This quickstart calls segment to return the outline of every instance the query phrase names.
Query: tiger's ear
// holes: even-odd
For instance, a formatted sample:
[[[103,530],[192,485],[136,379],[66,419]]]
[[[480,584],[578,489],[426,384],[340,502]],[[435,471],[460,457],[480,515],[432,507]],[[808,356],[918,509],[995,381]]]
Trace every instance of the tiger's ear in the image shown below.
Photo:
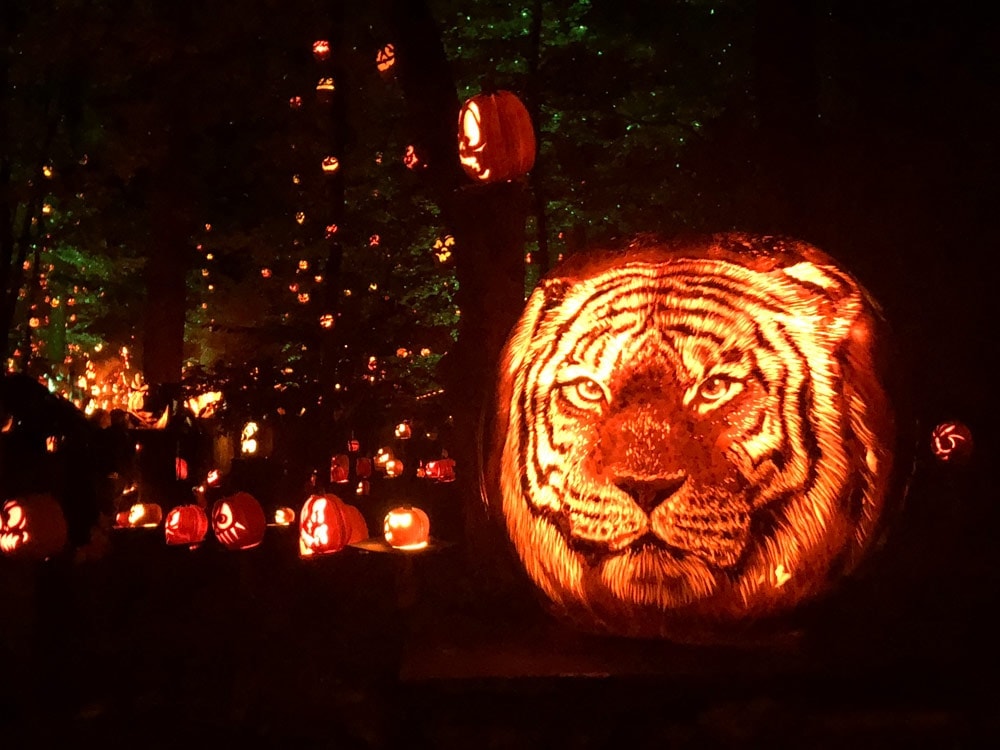
[[[862,309],[862,290],[850,277],[832,266],[803,261],[781,269],[773,273],[780,274],[783,282],[781,286],[786,287],[789,313],[786,322],[797,327],[807,326],[839,339],[847,335]]]

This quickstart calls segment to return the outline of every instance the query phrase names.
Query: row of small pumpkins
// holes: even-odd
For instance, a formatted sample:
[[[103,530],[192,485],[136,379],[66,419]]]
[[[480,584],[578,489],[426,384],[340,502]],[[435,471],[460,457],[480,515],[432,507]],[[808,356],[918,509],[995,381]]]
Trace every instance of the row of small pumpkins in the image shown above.
[[[198,545],[204,541],[210,524],[217,540],[229,549],[243,550],[257,547],[261,542],[268,524],[261,504],[248,492],[240,492],[216,501],[208,515],[201,506],[193,504],[174,507],[167,515],[164,525],[165,540],[168,545]],[[299,550],[302,557],[333,553],[370,537],[367,524],[360,510],[331,494],[310,496],[305,502],[299,515]],[[396,549],[413,550],[426,548],[429,538],[429,518],[423,510],[408,505],[390,510],[384,519],[383,530],[386,542]],[[157,505],[136,504],[126,513],[119,514],[118,527],[126,528],[159,526],[163,513]],[[296,514],[292,508],[283,507],[276,509],[273,525],[287,526],[294,522]]]
[[[215,502],[209,515],[200,505],[181,505],[170,510],[163,525],[166,544],[195,546],[205,541],[210,523],[216,540],[228,549],[245,550],[258,546],[262,541],[267,523],[262,506],[250,493],[240,492]],[[59,553],[67,543],[68,530],[64,514],[58,502],[51,495],[32,495],[6,501],[0,514],[0,553],[14,557],[43,560]],[[369,537],[367,525],[361,511],[332,494],[310,496],[302,507],[299,526],[299,550],[302,557],[333,553]],[[401,506],[390,511],[385,517],[383,525],[384,538],[391,547],[403,550],[419,550],[428,546],[430,523],[426,513],[417,507]],[[159,505],[138,503],[116,516],[116,528],[150,528],[158,526],[164,517]],[[290,508],[279,508],[275,514],[275,525],[291,525],[296,513]]]

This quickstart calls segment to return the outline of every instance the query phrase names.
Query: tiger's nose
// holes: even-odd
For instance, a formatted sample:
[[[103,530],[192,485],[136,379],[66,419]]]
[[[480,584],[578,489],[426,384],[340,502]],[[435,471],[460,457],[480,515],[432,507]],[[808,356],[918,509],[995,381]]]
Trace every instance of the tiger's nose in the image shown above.
[[[683,485],[687,478],[687,474],[681,470],[675,474],[664,477],[638,478],[634,477],[620,477],[615,480],[615,485],[631,497],[642,510],[648,514],[669,498]]]

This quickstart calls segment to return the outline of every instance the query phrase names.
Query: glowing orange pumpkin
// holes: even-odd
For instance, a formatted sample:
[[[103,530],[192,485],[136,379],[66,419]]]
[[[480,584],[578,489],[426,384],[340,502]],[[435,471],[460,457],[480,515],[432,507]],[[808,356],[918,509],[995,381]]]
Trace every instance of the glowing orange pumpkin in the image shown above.
[[[396,61],[394,44],[388,43],[378,50],[376,57],[376,64],[378,72],[384,77],[390,76]]]
[[[349,477],[350,461],[348,456],[344,454],[338,454],[331,459],[330,470],[330,483],[345,483],[349,481]]]
[[[51,495],[30,495],[5,501],[0,509],[0,553],[13,557],[38,560],[46,559],[60,552],[67,543],[67,523],[61,507]]]
[[[427,462],[422,471],[422,477],[444,483],[455,481],[456,477],[455,470],[455,459],[443,458],[436,460]]]
[[[970,457],[973,449],[973,437],[970,429],[963,422],[953,421],[947,421],[936,426],[932,432],[931,439],[931,448],[935,457],[942,462],[955,464],[964,462]]]
[[[120,528],[152,528],[158,526],[163,519],[162,507],[154,503],[134,503],[128,510],[118,513],[116,517],[116,525]]]
[[[508,181],[526,174],[534,166],[536,143],[532,122],[527,110],[517,96],[508,91],[476,95],[465,102],[459,115],[459,153],[461,164],[467,175],[478,182],[491,183]]]
[[[204,510],[199,505],[185,505],[175,507],[168,513],[164,528],[166,545],[196,545],[201,543],[205,538],[208,528],[208,519]]]
[[[428,515],[420,508],[409,506],[402,506],[392,510],[385,516],[383,528],[386,542],[394,548],[406,550],[416,550],[426,548],[429,542],[430,523]]]
[[[704,637],[706,632],[782,613],[816,596],[857,565],[880,532],[889,507],[896,446],[896,418],[885,385],[883,323],[870,297],[849,274],[816,248],[794,240],[733,234],[674,244],[636,244],[625,254],[574,257],[537,286],[503,353],[492,470],[494,501],[527,573],[556,607],[588,628],[633,636]]]
[[[363,517],[358,509],[345,503],[336,495],[312,495],[306,501],[300,514],[299,550],[302,557],[335,553],[342,549],[347,545],[368,537],[367,529]]]
[[[253,496],[245,492],[240,492],[218,500],[212,507],[212,524],[213,532],[221,544],[230,549],[244,550],[259,546],[265,533],[266,521],[262,506]]]
[[[280,526],[288,526],[295,522],[296,516],[295,510],[289,507],[280,507],[275,510],[274,517],[274,524]]]

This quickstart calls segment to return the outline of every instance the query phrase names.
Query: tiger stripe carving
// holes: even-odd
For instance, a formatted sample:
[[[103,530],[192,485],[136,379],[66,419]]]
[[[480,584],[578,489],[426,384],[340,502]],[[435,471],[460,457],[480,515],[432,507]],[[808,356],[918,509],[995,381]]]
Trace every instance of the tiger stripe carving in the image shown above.
[[[623,255],[595,255],[564,266],[537,287],[509,338],[502,358],[495,451],[499,456],[499,493],[507,531],[529,576],[562,611],[598,629],[626,635],[671,635],[679,623],[736,622],[783,612],[826,589],[832,581],[852,569],[880,530],[893,461],[894,417],[875,363],[882,318],[861,287],[829,257],[805,243],[768,237],[721,235],[693,243],[634,247]]]

